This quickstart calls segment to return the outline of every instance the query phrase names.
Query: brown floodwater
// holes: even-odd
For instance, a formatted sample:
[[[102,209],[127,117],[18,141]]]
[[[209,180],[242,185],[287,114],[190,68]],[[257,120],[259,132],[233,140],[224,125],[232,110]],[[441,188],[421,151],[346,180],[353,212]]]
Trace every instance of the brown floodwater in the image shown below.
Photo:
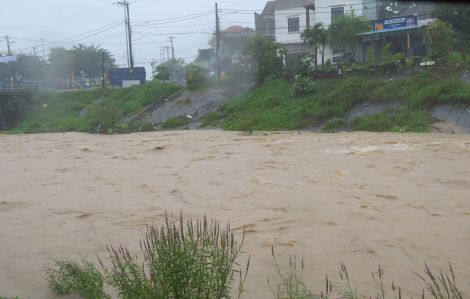
[[[278,263],[288,269],[290,255],[305,258],[303,281],[315,291],[323,291],[326,272],[335,281],[339,280],[340,261],[346,263],[350,278],[357,281],[360,295],[368,298],[377,294],[371,272],[377,270],[379,263],[385,270],[385,282],[391,299],[391,282],[402,286],[404,298],[420,296],[425,284],[411,270],[423,273],[423,261],[427,262],[431,269],[448,271],[447,261],[452,263],[457,282],[465,299],[470,293],[470,135],[377,133],[355,133],[321,134],[305,132],[258,133],[253,136],[242,136],[236,132],[214,131],[172,131],[110,136],[74,133],[25,135],[0,135],[0,295],[24,298],[76,298],[70,295],[56,295],[48,288],[44,278],[44,269],[52,264],[49,257],[59,259],[64,257],[79,260],[77,252],[91,261],[96,261],[96,255],[109,262],[105,244],[126,244],[131,252],[140,254],[139,240],[145,236],[146,226],[163,224],[165,210],[177,213],[182,210],[185,218],[200,219],[203,214],[219,219],[221,224],[229,221],[240,239],[243,225],[246,225],[245,253],[238,260],[243,268],[250,253],[251,263],[243,298],[272,298],[266,280],[277,283],[271,249],[273,242]]]

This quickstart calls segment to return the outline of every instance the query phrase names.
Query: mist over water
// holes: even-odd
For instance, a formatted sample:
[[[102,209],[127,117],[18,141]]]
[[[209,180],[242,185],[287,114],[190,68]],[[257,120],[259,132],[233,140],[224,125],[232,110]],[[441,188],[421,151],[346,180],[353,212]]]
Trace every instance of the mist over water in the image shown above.
[[[340,260],[347,265],[350,278],[357,281],[360,295],[367,298],[377,293],[371,272],[377,270],[379,262],[385,270],[386,289],[392,299],[391,281],[403,288],[403,298],[420,296],[425,284],[410,271],[422,272],[425,260],[433,271],[448,270],[447,261],[452,263],[458,286],[464,298],[470,295],[470,266],[470,135],[375,133],[316,134],[307,132],[255,133],[251,136],[242,136],[236,132],[214,131],[168,131],[110,136],[74,133],[23,135],[0,135],[0,278],[0,295],[39,298],[74,298],[52,293],[43,278],[45,266],[53,266],[48,257],[80,259],[76,252],[96,263],[96,255],[109,263],[105,244],[126,245],[131,252],[140,255],[139,240],[145,236],[146,226],[163,224],[165,210],[178,214],[181,209],[185,218],[200,219],[206,212],[209,218],[217,218],[223,226],[229,220],[239,239],[246,224],[245,253],[237,261],[244,267],[250,253],[251,263],[243,298],[272,298],[265,278],[269,275],[271,283],[277,283],[271,249],[273,242],[277,260],[286,270],[289,266],[289,255],[303,256],[305,262],[304,281],[314,292],[324,290],[325,274],[335,281],[339,281]]]

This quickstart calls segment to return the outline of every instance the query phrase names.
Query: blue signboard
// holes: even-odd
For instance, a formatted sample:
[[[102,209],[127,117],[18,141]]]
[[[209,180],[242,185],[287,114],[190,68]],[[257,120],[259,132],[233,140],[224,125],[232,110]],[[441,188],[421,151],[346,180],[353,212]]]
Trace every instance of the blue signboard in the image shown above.
[[[417,15],[407,15],[405,16],[401,16],[392,18],[377,20],[372,21],[373,32],[382,32],[386,31],[399,30],[413,28],[418,28],[418,20]]]

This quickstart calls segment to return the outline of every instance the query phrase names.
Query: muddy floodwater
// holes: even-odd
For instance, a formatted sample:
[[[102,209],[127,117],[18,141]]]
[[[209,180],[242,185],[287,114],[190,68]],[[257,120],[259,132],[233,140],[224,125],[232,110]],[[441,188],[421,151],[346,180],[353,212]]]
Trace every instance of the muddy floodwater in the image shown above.
[[[304,282],[317,292],[324,290],[325,273],[335,281],[339,280],[340,261],[346,264],[350,278],[357,281],[360,295],[367,298],[376,296],[375,284],[371,276],[380,263],[385,270],[388,298],[393,298],[391,283],[402,286],[404,298],[420,296],[425,284],[411,270],[423,273],[423,261],[427,262],[431,269],[448,271],[447,261],[452,263],[457,282],[465,299],[470,293],[470,135],[443,134],[356,133],[320,134],[305,132],[258,133],[246,137],[236,132],[214,131],[172,131],[110,136],[74,133],[25,135],[0,135],[0,295],[24,298],[76,298],[70,295],[57,295],[49,290],[44,279],[44,268],[53,265],[48,257],[80,259],[76,252],[93,262],[97,255],[109,263],[105,244],[126,245],[130,251],[140,255],[139,240],[145,236],[146,226],[163,224],[165,210],[177,213],[182,210],[185,218],[200,219],[202,215],[219,219],[222,227],[228,220],[241,240],[242,225],[246,225],[245,252],[238,260],[244,269],[249,253],[251,261],[244,298],[272,298],[266,280],[268,274],[272,283],[277,283],[271,249],[273,242],[277,259],[282,267],[288,268],[290,255],[303,256],[305,261]]]

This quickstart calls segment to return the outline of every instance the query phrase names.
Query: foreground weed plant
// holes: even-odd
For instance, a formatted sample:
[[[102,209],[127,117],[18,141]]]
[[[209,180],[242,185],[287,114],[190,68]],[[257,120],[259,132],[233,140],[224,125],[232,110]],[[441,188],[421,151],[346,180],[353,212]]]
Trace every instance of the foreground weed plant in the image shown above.
[[[70,261],[54,261],[59,269],[48,269],[47,274],[47,280],[51,288],[58,293],[74,292],[84,298],[111,298],[102,292],[103,281],[114,288],[122,299],[136,298],[209,299],[232,298],[232,287],[238,275],[238,298],[245,291],[243,287],[247,276],[250,260],[248,260],[245,272],[240,268],[235,269],[236,259],[241,252],[243,246],[245,230],[241,242],[235,241],[235,236],[228,223],[225,229],[221,229],[218,221],[214,219],[208,221],[205,215],[202,220],[184,222],[181,213],[179,221],[172,220],[166,215],[166,223],[160,227],[149,226],[145,238],[140,244],[144,257],[144,262],[138,261],[137,255],[132,255],[124,246],[117,247],[107,246],[111,259],[112,267],[107,269],[99,258],[100,263],[104,271],[102,275],[91,263],[84,261],[82,266]]]
[[[47,269],[46,279],[50,288],[51,288],[58,293],[64,294],[72,292],[86,299],[105,298],[111,298],[111,296],[103,292],[103,280],[99,271],[92,263],[82,259],[82,265],[72,261],[66,260],[61,261],[53,260],[55,264],[59,269]]]

